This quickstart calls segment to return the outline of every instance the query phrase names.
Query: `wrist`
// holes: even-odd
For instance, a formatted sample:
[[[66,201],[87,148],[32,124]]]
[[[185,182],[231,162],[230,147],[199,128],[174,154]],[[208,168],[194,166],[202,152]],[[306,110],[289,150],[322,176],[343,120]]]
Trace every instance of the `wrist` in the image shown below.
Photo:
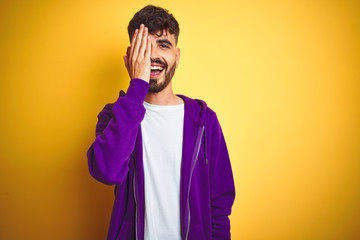
[[[127,98],[132,99],[135,101],[143,102],[147,94],[149,87],[149,83],[148,83],[142,79],[138,78],[133,78],[131,80],[126,94]]]
[[[138,80],[144,81],[144,82],[148,83],[150,82],[144,79],[145,78],[137,77],[133,77],[135,78],[131,78],[131,80],[137,79]]]

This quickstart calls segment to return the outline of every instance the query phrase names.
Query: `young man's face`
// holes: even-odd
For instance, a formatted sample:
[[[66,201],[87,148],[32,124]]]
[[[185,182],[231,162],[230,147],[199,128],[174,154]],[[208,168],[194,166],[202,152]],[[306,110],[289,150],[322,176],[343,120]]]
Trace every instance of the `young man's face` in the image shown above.
[[[170,82],[175,72],[175,70],[179,62],[180,54],[180,50],[176,46],[175,35],[168,32],[169,31],[164,30],[162,36],[158,36],[161,34],[161,30],[154,34],[149,34],[151,43],[151,66],[150,85],[149,92],[156,93],[162,91]]]

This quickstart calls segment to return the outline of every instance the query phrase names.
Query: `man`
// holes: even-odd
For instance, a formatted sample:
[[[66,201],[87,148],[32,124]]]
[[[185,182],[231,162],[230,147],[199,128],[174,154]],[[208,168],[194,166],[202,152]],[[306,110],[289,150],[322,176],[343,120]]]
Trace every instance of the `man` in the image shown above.
[[[116,102],[105,106],[99,114],[96,129],[96,138],[87,153],[90,174],[96,179],[108,185],[115,185],[115,200],[107,239],[156,239],[160,240],[179,239],[230,239],[230,222],[228,217],[235,197],[234,182],[226,144],[216,115],[204,102],[173,93],[171,80],[179,63],[180,51],[177,47],[179,28],[177,21],[167,10],[150,5],[135,14],[128,27],[131,44],[124,59],[131,80],[126,95],[122,90]]]

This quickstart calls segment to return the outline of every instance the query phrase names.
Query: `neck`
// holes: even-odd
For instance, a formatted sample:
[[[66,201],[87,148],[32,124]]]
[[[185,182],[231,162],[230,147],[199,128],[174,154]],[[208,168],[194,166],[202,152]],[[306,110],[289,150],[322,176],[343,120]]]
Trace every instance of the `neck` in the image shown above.
[[[174,94],[173,91],[172,87],[172,83],[170,82],[167,87],[160,92],[158,93],[152,93],[148,92],[145,98],[145,101],[148,103],[155,105],[179,105],[184,103],[182,99]]]

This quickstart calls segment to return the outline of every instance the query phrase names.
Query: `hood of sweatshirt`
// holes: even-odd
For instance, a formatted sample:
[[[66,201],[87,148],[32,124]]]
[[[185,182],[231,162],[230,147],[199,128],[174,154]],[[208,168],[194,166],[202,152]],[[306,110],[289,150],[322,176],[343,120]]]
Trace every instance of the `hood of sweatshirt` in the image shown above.
[[[200,126],[204,126],[205,119],[205,115],[207,108],[207,103],[202,100],[197,99],[193,99],[183,95],[178,94],[176,95],[180,97],[184,100],[185,106],[185,107],[189,113],[190,118],[198,125]]]
[[[199,127],[204,126],[206,112],[207,110],[207,105],[205,101],[198,99],[193,99],[189,97],[179,94],[176,95],[184,100],[185,107],[189,113],[190,117],[194,123],[196,123]],[[125,92],[121,90],[119,94],[119,97],[123,97],[125,96]]]
[[[189,114],[191,118],[194,122],[195,123],[200,126],[204,126],[205,118],[205,114],[207,109],[207,105],[205,101],[198,99],[193,99],[189,97],[179,94],[176,95],[184,100],[185,106],[190,114]],[[124,97],[126,94],[122,89],[119,93],[119,97]]]

